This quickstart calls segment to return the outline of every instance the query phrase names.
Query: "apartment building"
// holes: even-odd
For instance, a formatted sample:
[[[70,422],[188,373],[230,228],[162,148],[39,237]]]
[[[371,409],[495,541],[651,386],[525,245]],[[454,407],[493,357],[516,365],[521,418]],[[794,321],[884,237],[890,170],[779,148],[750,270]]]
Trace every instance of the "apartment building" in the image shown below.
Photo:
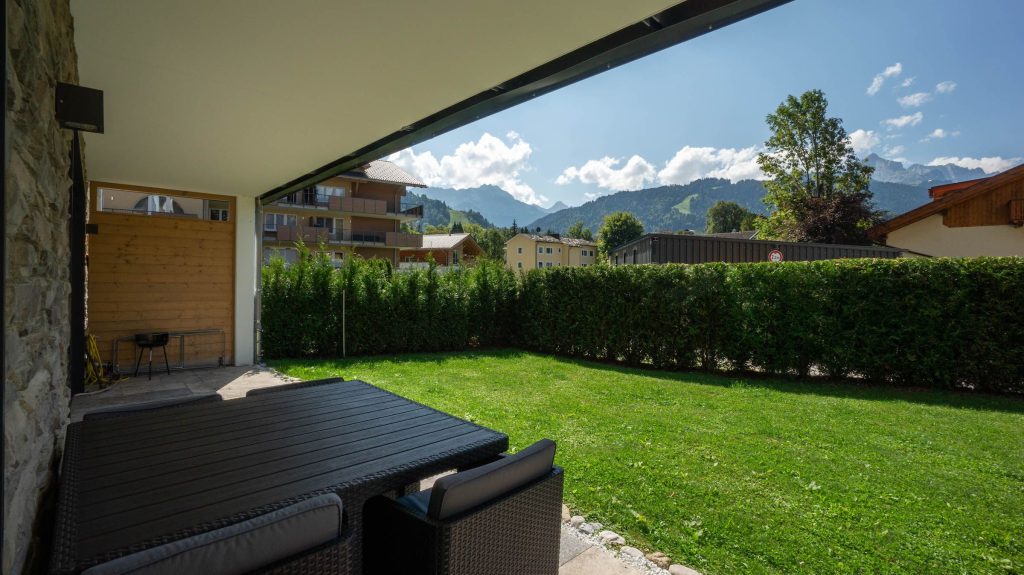
[[[515,236],[506,242],[506,265],[515,270],[526,270],[565,266],[575,267],[593,265],[596,260],[596,242],[572,238],[562,238],[557,235],[540,235],[523,233]]]
[[[265,262],[276,253],[288,261],[293,261],[299,256],[295,244],[300,241],[313,250],[324,248],[337,266],[354,254],[367,258],[385,258],[398,266],[400,249],[421,247],[421,235],[401,232],[401,223],[422,218],[423,206],[405,198],[407,187],[425,187],[424,183],[391,162],[379,160],[288,195],[265,207],[263,215],[263,253]]]

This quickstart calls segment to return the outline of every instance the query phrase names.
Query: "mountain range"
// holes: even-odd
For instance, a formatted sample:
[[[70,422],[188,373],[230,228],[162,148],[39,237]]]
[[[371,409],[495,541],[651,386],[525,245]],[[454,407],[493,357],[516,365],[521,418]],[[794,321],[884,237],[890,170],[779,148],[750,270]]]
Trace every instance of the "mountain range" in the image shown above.
[[[762,200],[765,191],[760,181],[751,180],[734,182],[709,177],[684,185],[674,185],[608,194],[576,207],[567,207],[562,201],[548,208],[524,203],[495,185],[460,190],[436,188],[422,189],[420,195],[442,202],[453,212],[452,222],[463,213],[470,214],[470,219],[483,219],[498,226],[507,227],[515,221],[519,226],[564,232],[577,221],[581,221],[594,232],[598,230],[605,215],[617,211],[628,211],[637,216],[648,231],[704,229],[707,209],[716,202],[722,200],[733,201],[756,213],[767,213]],[[905,212],[929,201],[928,188],[939,184],[980,178],[989,175],[979,168],[970,169],[952,164],[929,166],[918,164],[907,165],[872,154],[864,161],[875,169],[871,185],[875,208],[893,215]],[[438,202],[436,210],[439,221],[444,213]]]
[[[453,209],[463,211],[471,210],[481,213],[485,218],[496,226],[505,227],[511,226],[514,221],[520,226],[567,207],[564,203],[558,202],[549,208],[545,208],[523,202],[497,186],[487,185],[480,187],[456,190],[443,188],[426,188],[419,191],[419,195],[442,201]]]
[[[985,177],[986,173],[980,168],[969,169],[953,164],[948,164],[935,166],[916,164],[905,166],[901,162],[885,159],[873,153],[865,158],[865,163],[875,168],[873,179],[880,181],[913,185],[927,184],[931,186],[943,183],[963,181]]]

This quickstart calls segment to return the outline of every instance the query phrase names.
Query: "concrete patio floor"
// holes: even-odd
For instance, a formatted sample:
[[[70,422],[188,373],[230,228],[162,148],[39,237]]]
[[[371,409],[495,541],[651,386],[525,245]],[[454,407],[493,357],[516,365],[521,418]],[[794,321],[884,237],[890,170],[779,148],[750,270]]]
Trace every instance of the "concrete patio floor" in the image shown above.
[[[295,381],[267,368],[253,367],[221,367],[216,368],[174,371],[169,375],[165,373],[154,373],[151,381],[144,376],[125,379],[101,391],[76,395],[72,400],[70,421],[81,421],[83,414],[93,409],[110,406],[118,406],[216,392],[227,400],[244,397],[248,390],[278,385]],[[563,525],[561,534],[559,575],[642,575],[649,572],[623,562],[605,548],[587,541],[568,525]],[[437,477],[432,477],[422,482],[421,487],[427,489]]]

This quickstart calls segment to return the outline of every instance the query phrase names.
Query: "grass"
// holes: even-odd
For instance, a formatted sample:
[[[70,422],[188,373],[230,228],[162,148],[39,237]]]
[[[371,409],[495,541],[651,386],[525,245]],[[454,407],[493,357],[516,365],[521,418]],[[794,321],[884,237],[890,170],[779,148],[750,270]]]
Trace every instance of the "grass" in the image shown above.
[[[276,361],[272,366],[305,380],[337,375],[364,380],[445,411],[507,433],[514,450],[547,436],[559,442],[558,463],[566,468],[566,502],[574,510],[623,534],[631,544],[646,550],[658,550],[709,575],[743,573],[1024,573],[1024,399],[866,386],[849,383],[803,382],[631,369],[516,351],[483,352],[360,358],[343,361]]]
[[[676,211],[683,215],[691,215],[691,206],[692,202],[696,200],[700,195],[695,193],[688,196],[682,201],[674,206],[673,206]]]

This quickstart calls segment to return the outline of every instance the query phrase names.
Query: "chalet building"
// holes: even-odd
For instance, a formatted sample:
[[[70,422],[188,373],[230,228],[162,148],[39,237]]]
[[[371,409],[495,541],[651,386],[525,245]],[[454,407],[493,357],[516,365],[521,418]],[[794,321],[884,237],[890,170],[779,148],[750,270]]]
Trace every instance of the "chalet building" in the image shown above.
[[[428,267],[430,258],[442,269],[448,269],[473,262],[477,258],[484,254],[483,250],[471,235],[467,233],[429,234],[422,235],[422,245],[418,247],[402,248],[400,254],[401,260],[399,264],[399,270],[424,269]]]
[[[288,194],[264,207],[262,232],[264,261],[279,253],[287,262],[297,259],[296,243],[301,241],[314,251],[324,246],[337,266],[343,263],[345,258],[357,254],[365,258],[387,258],[397,267],[400,249],[419,247],[421,235],[400,232],[401,224],[423,217],[423,206],[405,199],[407,186],[425,187],[424,183],[389,161],[377,160],[359,168],[331,178],[313,186]]]
[[[968,257],[975,256],[1024,256],[1024,164],[987,178],[933,187],[929,190],[930,202],[891,219],[869,230],[869,235],[876,241],[922,256]]]
[[[893,258],[902,256],[901,250],[887,247],[829,244],[742,239],[720,235],[649,234],[614,249],[609,257],[612,265],[681,263],[690,264],[714,262],[739,263],[775,261],[806,261],[849,258]]]
[[[596,261],[596,243],[591,241],[571,238],[562,238],[557,235],[541,235],[521,233],[506,241],[506,264],[514,270],[525,270],[565,266],[574,267],[593,265]]]

